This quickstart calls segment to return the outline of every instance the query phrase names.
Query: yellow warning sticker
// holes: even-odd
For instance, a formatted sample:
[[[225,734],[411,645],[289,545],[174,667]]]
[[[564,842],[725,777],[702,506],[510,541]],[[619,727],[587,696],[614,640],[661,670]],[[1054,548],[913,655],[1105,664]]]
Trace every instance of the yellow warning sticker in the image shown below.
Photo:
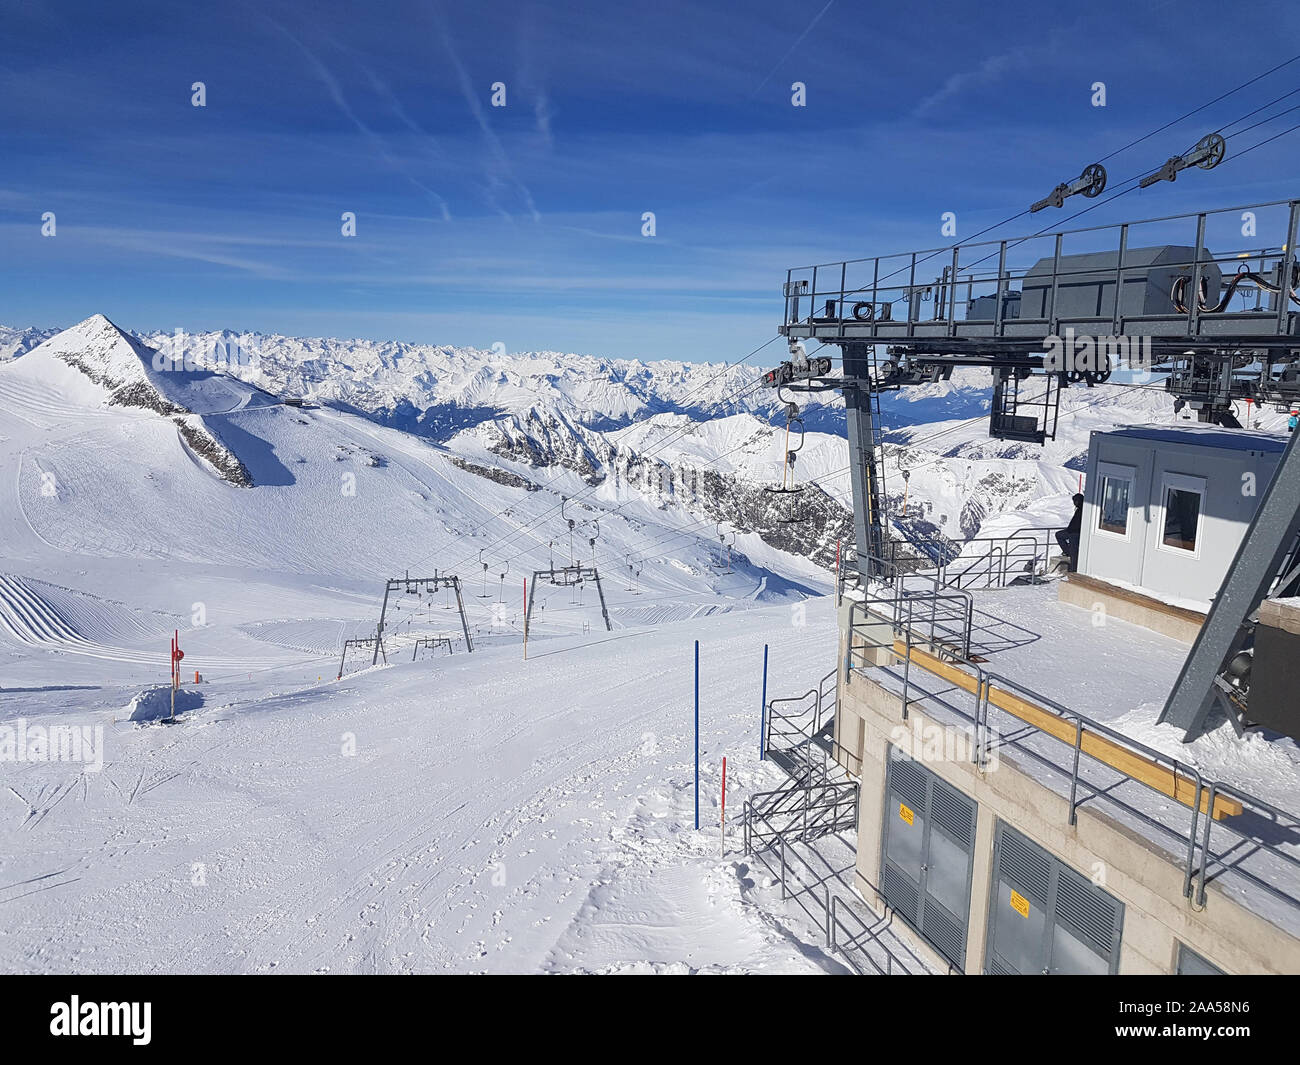
[[[899,817],[909,825],[913,825],[914,819],[914,811],[904,804],[900,803],[899,808]]]
[[[1013,909],[1023,917],[1028,919],[1030,907],[1028,900],[1013,889],[1012,888],[1010,896],[1010,903]]]

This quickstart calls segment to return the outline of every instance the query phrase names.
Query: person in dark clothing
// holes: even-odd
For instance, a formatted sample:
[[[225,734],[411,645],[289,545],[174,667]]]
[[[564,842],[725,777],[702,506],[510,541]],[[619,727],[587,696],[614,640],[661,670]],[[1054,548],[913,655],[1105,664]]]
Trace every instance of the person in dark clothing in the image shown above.
[[[1075,508],[1073,516],[1065,529],[1058,530],[1055,535],[1059,546],[1068,560],[1069,571],[1074,572],[1077,568],[1078,553],[1081,536],[1082,508],[1085,498],[1083,494],[1075,494],[1072,499]]]

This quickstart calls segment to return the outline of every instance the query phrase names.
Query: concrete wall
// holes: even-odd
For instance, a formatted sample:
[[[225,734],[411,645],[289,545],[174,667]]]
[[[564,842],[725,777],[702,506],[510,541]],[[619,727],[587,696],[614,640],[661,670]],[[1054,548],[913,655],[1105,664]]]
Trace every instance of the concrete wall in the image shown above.
[[[904,723],[901,699],[859,672],[847,680],[843,673],[843,633],[836,728],[841,744],[837,761],[860,781],[857,871],[860,892],[870,903],[878,900],[887,762],[891,742],[978,803],[967,947],[967,973],[983,971],[988,924],[995,818],[1006,821],[1086,877],[1104,876],[1104,889],[1125,904],[1119,973],[1174,973],[1180,941],[1230,974],[1300,974],[1300,941],[1244,907],[1210,883],[1203,911],[1183,896],[1183,856],[1161,848],[1119,824],[1098,804],[1079,809],[1075,826],[1069,826],[1069,801],[1038,782],[1031,773],[1011,762],[1015,752],[1001,758],[995,770],[982,772],[969,761],[936,761],[914,745],[915,730],[936,723],[913,707]],[[923,953],[946,967],[937,955],[913,935]]]
[[[1121,581],[1160,596],[1174,597],[1206,607],[1219,589],[1234,554],[1277,465],[1278,455],[1272,452],[1214,447],[1195,441],[1152,440],[1115,434],[1095,433],[1091,437],[1078,571],[1103,579]],[[1164,542],[1165,489],[1170,480],[1178,487],[1200,488],[1203,492],[1200,527],[1194,552],[1168,546]],[[1127,531],[1123,534],[1098,528],[1105,474],[1117,475],[1127,470],[1132,472]],[[1253,494],[1243,488],[1246,474],[1253,475]]]
[[[1161,601],[1110,585],[1098,579],[1077,573],[1057,582],[1058,600],[1090,610],[1102,609],[1108,617],[1135,624],[1188,644],[1194,642],[1205,620],[1205,614],[1171,607]]]

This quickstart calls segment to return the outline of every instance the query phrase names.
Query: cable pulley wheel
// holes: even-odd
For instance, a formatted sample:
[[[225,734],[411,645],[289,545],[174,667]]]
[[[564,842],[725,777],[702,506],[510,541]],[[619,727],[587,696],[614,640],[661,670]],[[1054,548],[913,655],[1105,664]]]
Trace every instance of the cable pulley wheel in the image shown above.
[[[1226,151],[1226,141],[1219,133],[1211,133],[1202,138],[1195,147],[1195,151],[1207,151],[1207,155],[1196,163],[1199,168],[1209,170],[1217,166],[1224,158]]]
[[[1081,190],[1081,194],[1087,198],[1094,198],[1104,191],[1107,181],[1107,174],[1103,165],[1099,163],[1088,164],[1082,172],[1080,177],[1089,181],[1088,186]]]

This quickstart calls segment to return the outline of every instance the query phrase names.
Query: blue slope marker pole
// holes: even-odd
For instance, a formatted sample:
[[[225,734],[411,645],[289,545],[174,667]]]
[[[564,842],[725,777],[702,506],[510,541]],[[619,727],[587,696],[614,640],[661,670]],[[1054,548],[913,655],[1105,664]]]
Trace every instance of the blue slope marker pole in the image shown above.
[[[768,645],[765,643],[763,661],[762,696],[760,711],[760,761],[765,760],[765,723],[767,678],[768,664]]]
[[[698,639],[695,643],[694,657],[695,665],[694,693],[695,747],[695,829],[699,831],[699,642]]]

